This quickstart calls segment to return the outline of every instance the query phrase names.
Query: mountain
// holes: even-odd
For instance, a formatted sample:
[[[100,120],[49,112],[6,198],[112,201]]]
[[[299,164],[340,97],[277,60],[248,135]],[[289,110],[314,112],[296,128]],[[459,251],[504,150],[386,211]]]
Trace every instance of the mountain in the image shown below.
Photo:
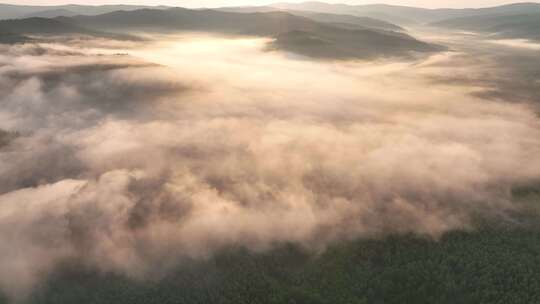
[[[43,7],[29,6],[10,5],[8,4],[0,4],[0,19],[8,19],[17,18],[37,11],[37,9],[48,9]]]
[[[95,16],[77,16],[69,18],[58,18],[58,19],[78,26],[100,30],[131,31],[187,31],[216,32],[229,34],[246,35],[271,36],[287,30],[299,30],[316,31],[327,26],[309,19],[282,12],[256,13],[235,13],[212,10],[195,10],[180,8],[175,8],[166,10],[144,9],[133,11],[121,11]]]
[[[277,7],[269,6],[239,6],[235,7],[226,7],[216,8],[216,10],[227,12],[240,13],[263,13],[267,12],[284,11],[286,11]]]
[[[338,27],[342,27],[350,29],[359,29],[368,28],[395,31],[405,31],[405,29],[397,25],[374,18],[340,14],[322,13],[310,11],[284,10],[269,6],[253,6],[249,7],[229,7],[219,8],[220,11],[243,13],[247,13],[285,11],[294,15],[306,17],[319,22],[328,23]]]
[[[365,5],[332,4],[321,2],[306,2],[302,3],[283,3],[273,4],[272,7],[287,10],[298,10],[338,14],[345,14],[359,16],[365,16],[375,18],[400,25],[409,25],[431,23],[448,19],[473,16],[492,15],[523,14],[540,12],[540,4],[536,3],[519,3],[494,7],[474,9],[428,9],[412,7],[380,4]]]
[[[516,3],[512,4],[486,8],[474,9],[470,10],[477,16],[488,15],[516,15],[523,14],[540,13],[540,3]]]
[[[388,5],[374,5],[358,6],[343,4],[333,4],[321,2],[305,2],[303,3],[281,3],[273,4],[272,6],[283,10],[306,11],[324,13],[343,15],[350,15],[375,18],[388,22],[403,25],[408,25],[416,23],[413,19],[409,19],[405,16],[401,16],[398,12],[387,13],[388,9],[381,9],[393,7]],[[423,10],[422,8],[417,10]]]
[[[57,17],[53,19],[33,17],[34,18],[6,20],[0,21],[0,31],[22,36],[29,35],[54,35],[77,34],[108,37],[115,39],[125,39],[125,36],[137,31],[158,32],[163,33],[185,31],[192,31],[240,35],[260,36],[276,38],[267,47],[271,50],[283,50],[307,56],[326,59],[364,59],[390,56],[395,57],[407,56],[414,52],[432,52],[441,51],[441,47],[420,41],[404,33],[366,28],[351,28],[320,22],[304,17],[278,11],[263,13],[236,13],[213,10],[194,10],[178,8],[164,10],[158,9],[144,9],[132,11],[120,11],[94,16]],[[109,32],[114,28],[114,33]]]
[[[31,18],[35,17],[44,18],[55,18],[61,16],[74,16],[79,15],[78,13],[65,9],[52,9],[50,10],[39,11],[37,12],[31,13],[22,17],[21,19]]]
[[[5,19],[22,19],[32,17],[38,17],[51,18],[61,16],[86,15],[96,15],[108,13],[115,11],[122,10],[130,11],[131,10],[136,10],[145,8],[164,9],[169,8],[164,6],[156,6],[156,7],[136,5],[104,5],[100,6],[78,5],[41,6],[12,5],[8,4],[0,4],[0,20]]]
[[[103,31],[98,31],[82,27],[75,24],[62,21],[60,18],[55,19],[32,17],[33,18],[22,19],[0,20],[0,43],[8,44],[26,42],[27,42],[33,39],[27,36],[44,36],[75,35],[83,35],[107,38],[121,40],[140,40],[140,38],[128,34],[110,33]]]
[[[304,17],[291,14],[286,12],[276,11],[261,13],[238,13],[215,10],[193,10],[181,8],[174,8],[166,10],[145,9],[133,11],[121,11],[95,16],[88,16],[62,17],[56,19],[80,27],[103,31],[110,29],[123,32],[144,31],[170,32],[175,31],[189,31],[210,32],[237,35],[249,35],[271,37],[277,38],[269,47],[273,49],[278,49],[318,58],[339,59],[368,58],[383,56],[405,56],[412,52],[433,52],[441,50],[440,47],[419,41],[408,35],[396,32],[363,28],[359,29],[351,29],[320,22]]]
[[[16,34],[0,29],[0,44],[12,44],[26,42],[30,41],[31,39],[27,37],[22,35]]]
[[[431,24],[433,26],[445,28],[457,29],[485,33],[504,38],[516,38],[523,39],[540,40],[540,13],[535,14],[507,15],[490,15],[470,17],[465,17],[446,20]]]
[[[314,1],[301,3],[278,3],[270,6],[257,8],[257,12],[267,12],[276,10],[303,11],[342,15],[350,15],[364,17],[369,17],[400,25],[407,25],[431,23],[454,18],[488,15],[500,15],[540,13],[540,3],[521,3],[478,9],[428,9],[412,7],[379,4],[369,5],[332,4]],[[60,16],[89,15],[94,16],[122,10],[129,11],[144,9],[167,9],[172,7],[162,6],[122,5],[104,5],[100,6],[80,5],[35,6],[0,4],[0,19],[9,19],[35,17],[45,17],[50,18]],[[255,12],[254,9],[244,8],[245,12]],[[236,8],[232,8],[234,12],[241,12]]]
[[[397,25],[381,20],[369,17],[355,16],[351,15],[333,14],[313,12],[299,11],[291,11],[290,13],[300,16],[303,16],[317,21],[331,24],[336,26],[349,28],[352,29],[367,28],[384,30],[397,31],[405,31],[405,29]]]
[[[315,58],[330,59],[341,59],[345,60],[356,59],[370,59],[378,57],[400,57],[408,55],[411,51],[418,52],[431,52],[440,51],[444,49],[410,38],[403,38],[398,36],[382,35],[375,31],[367,30],[339,30],[338,29],[315,33],[295,30],[281,33],[277,35],[275,40],[270,44],[270,48],[285,50]]]
[[[74,34],[88,34],[93,32],[81,27],[54,19],[42,18],[35,17],[33,18],[22,19],[4,20],[0,20],[0,31],[15,34],[34,35],[48,35],[55,34],[53,35]]]

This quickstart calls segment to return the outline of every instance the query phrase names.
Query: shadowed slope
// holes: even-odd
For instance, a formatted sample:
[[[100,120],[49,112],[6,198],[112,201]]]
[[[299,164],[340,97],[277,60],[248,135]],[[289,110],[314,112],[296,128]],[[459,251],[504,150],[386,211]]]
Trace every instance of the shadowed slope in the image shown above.
[[[145,8],[150,8],[150,6],[134,5],[103,5],[99,6],[85,5],[68,5],[46,6],[14,5],[12,4],[0,4],[0,20],[5,19],[23,19],[33,17],[40,17],[51,18],[59,16],[88,15],[98,15],[120,10],[135,10]],[[152,7],[152,8],[159,9],[165,9],[165,6]]]
[[[75,25],[52,19],[33,17],[35,18],[22,19],[6,20],[0,21],[0,30],[16,34],[86,34],[91,33],[91,31]]]
[[[469,17],[451,19],[431,24],[432,25],[438,27],[464,30],[487,33],[496,35],[500,37],[509,38],[520,38],[525,39],[540,40],[540,13],[534,14],[510,15],[493,15]]]
[[[70,23],[64,21],[60,18],[54,19],[34,17],[33,18],[5,20],[0,20],[0,42],[9,44],[30,41],[29,36],[52,36],[75,35],[81,35],[123,40],[140,40],[140,38],[131,35],[123,34],[111,33],[89,29]]]
[[[311,11],[289,10],[285,11],[294,15],[306,17],[319,22],[328,23],[340,27],[345,27],[350,29],[367,28],[397,31],[402,31],[406,30],[397,25],[374,18],[350,15],[342,14],[320,13]],[[258,13],[267,12],[284,11],[278,8],[269,6],[247,6],[243,7],[227,7],[219,8],[220,11],[242,13]]]
[[[270,48],[289,51],[312,57],[334,59],[371,58],[381,56],[405,56],[412,52],[433,52],[441,50],[440,47],[419,41],[408,35],[389,31],[369,29],[350,29],[319,22],[303,17],[284,12],[248,13],[235,13],[212,10],[193,10],[176,8],[167,10],[153,10],[147,9],[129,12],[122,11],[96,16],[78,16],[71,18],[61,18],[57,19],[82,27],[99,30],[114,29],[121,32],[142,31],[160,32],[193,31],[219,33],[237,35],[248,35],[272,37],[276,38],[275,42],[271,44]]]
[[[348,14],[358,16],[367,16],[402,25],[432,23],[452,18],[456,18],[472,16],[493,15],[540,13],[540,4],[536,3],[518,3],[493,7],[474,9],[430,9],[382,4],[362,5],[332,4],[321,2],[305,2],[303,3],[282,3],[271,5],[274,7],[289,10],[300,10],[338,14]]]

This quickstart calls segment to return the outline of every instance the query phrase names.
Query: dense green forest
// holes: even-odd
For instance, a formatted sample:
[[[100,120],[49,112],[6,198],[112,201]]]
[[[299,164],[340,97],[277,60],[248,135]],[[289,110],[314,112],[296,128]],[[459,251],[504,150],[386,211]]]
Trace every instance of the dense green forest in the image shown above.
[[[540,195],[538,190],[523,188],[515,191],[514,195],[527,198],[528,210],[504,221],[480,221],[474,231],[456,231],[445,234],[440,240],[414,235],[393,235],[377,239],[364,239],[334,245],[319,255],[291,245],[284,245],[269,252],[255,253],[239,248],[224,251],[209,260],[184,262],[175,272],[164,278],[150,282],[133,281],[123,277],[80,270],[78,266],[67,266],[60,270],[24,302],[33,304],[86,303],[98,304],[105,303],[155,304],[182,303],[285,303],[305,304],[328,303],[505,303],[540,303],[540,231],[535,209]],[[9,303],[4,299],[0,303]]]
[[[380,240],[363,240],[334,247],[319,256],[313,256],[291,246],[286,246],[264,254],[251,254],[242,250],[232,250],[206,262],[191,263],[181,268],[174,274],[158,282],[148,283],[135,282],[109,275],[64,271],[56,276],[30,299],[29,303],[227,303],[439,303],[540,303],[540,232],[517,229],[496,229],[471,233],[461,232],[450,233],[438,242],[413,236],[395,236]]]

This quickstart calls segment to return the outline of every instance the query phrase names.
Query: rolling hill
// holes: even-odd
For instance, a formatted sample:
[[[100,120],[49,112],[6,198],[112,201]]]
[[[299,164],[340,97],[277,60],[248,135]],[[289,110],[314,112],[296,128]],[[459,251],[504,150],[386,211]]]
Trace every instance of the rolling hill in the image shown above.
[[[316,33],[298,30],[284,32],[277,35],[275,40],[270,44],[270,48],[280,49],[317,58],[346,59],[369,59],[379,57],[398,57],[405,56],[413,50],[416,52],[434,52],[442,49],[432,45],[404,36],[381,35],[379,32],[371,30],[362,30],[331,29],[317,32]]]
[[[302,11],[291,11],[292,14],[309,18],[317,21],[331,24],[335,26],[348,28],[353,29],[358,29],[365,28],[385,30],[394,31],[406,31],[403,27],[381,20],[369,17],[356,16],[350,15],[331,14],[325,13],[310,12]]]
[[[0,4],[0,20],[5,19],[23,19],[33,17],[37,17],[52,18],[60,16],[89,15],[96,15],[103,14],[120,10],[127,10],[125,11],[136,10],[145,8],[162,9],[169,8],[164,6],[154,6],[156,7],[137,5],[104,5],[100,6],[82,5],[69,5],[47,6],[12,5],[10,4]]]
[[[286,10],[298,15],[304,15],[308,13],[321,13],[339,15],[350,15],[358,17],[367,17],[380,20],[399,25],[408,25],[432,23],[450,19],[465,17],[489,15],[512,15],[540,13],[540,3],[519,3],[485,8],[473,9],[429,9],[413,7],[381,4],[360,5],[334,4],[312,1],[301,3],[277,3],[270,6],[254,7],[237,7],[221,8],[220,10],[232,12],[268,12],[278,10]],[[0,4],[0,19],[9,19],[35,17],[41,17],[52,18],[60,16],[68,16],[85,15],[94,16],[119,11],[131,11],[143,9],[167,9],[172,7],[162,6],[122,5],[104,5],[100,6],[82,5],[35,6]],[[328,16],[309,16],[324,23]]]
[[[80,15],[71,17],[14,19],[0,21],[0,31],[18,35],[54,35],[77,34],[100,36],[117,39],[138,31],[167,33],[178,32],[205,32],[226,34],[271,37],[276,39],[267,46],[271,50],[282,50],[322,59],[365,59],[379,57],[405,57],[414,52],[436,52],[442,50],[441,47],[420,41],[406,34],[392,31],[349,26],[320,22],[304,17],[278,11],[262,13],[237,13],[214,10],[193,10],[181,8],[165,9],[145,9],[130,11],[120,11],[94,16],[86,16]],[[345,18],[324,15],[325,19]],[[6,38],[8,42],[16,39]],[[109,32],[114,28],[114,33]]]
[[[89,34],[93,32],[84,28],[54,19],[33,17],[33,18],[22,19],[4,20],[0,21],[0,31],[14,34],[35,35],[49,35],[53,34],[57,35],[70,34]]]
[[[248,14],[225,12],[214,10],[195,10],[179,8],[165,10],[144,9],[133,11],[121,11],[95,16],[77,16],[69,18],[57,18],[64,22],[83,27],[101,30],[111,30],[126,32],[135,31],[157,31],[161,32],[186,31],[215,32],[228,34],[270,36],[288,30],[302,30],[315,31],[327,26],[306,18],[304,18],[281,12],[253,13]]]
[[[527,39],[540,41],[540,13],[534,14],[508,15],[492,15],[469,17],[465,17],[446,20],[431,24],[433,26],[445,28],[465,30],[490,34],[498,37],[505,38]]]
[[[316,21],[330,24],[338,27],[342,27],[352,29],[359,29],[368,28],[395,31],[405,31],[405,29],[397,25],[374,18],[350,15],[323,13],[308,11],[286,10],[281,10],[281,9],[269,6],[252,6],[250,7],[229,7],[219,8],[218,10],[227,12],[248,13],[258,13],[267,12],[284,11],[293,14],[293,15],[306,17]]]
[[[278,11],[261,13],[237,13],[214,10],[193,10],[181,8],[176,8],[165,10],[144,9],[133,11],[121,11],[95,16],[87,16],[63,17],[55,19],[79,27],[102,31],[113,29],[120,32],[129,33],[135,31],[167,32],[184,31],[192,31],[218,33],[236,35],[246,35],[272,37],[277,39],[270,45],[270,49],[278,49],[318,58],[339,59],[368,58],[383,56],[405,56],[412,52],[435,52],[442,49],[438,46],[432,45],[418,40],[408,35],[391,31],[368,29],[351,29],[320,22],[304,17]]]
[[[54,18],[62,16],[74,16],[79,15],[78,13],[65,9],[63,9],[59,8],[61,9],[56,9],[46,10],[28,14],[19,19],[34,18],[32,17],[45,18]]]
[[[518,3],[507,5],[493,7],[474,9],[429,9],[412,7],[381,4],[365,5],[332,4],[320,2],[305,2],[303,3],[278,3],[271,6],[285,10],[294,10],[318,12],[337,14],[345,14],[359,16],[365,16],[375,18],[400,25],[410,25],[431,23],[449,19],[464,17],[490,15],[500,15],[521,14],[540,13],[540,3]]]
[[[127,34],[111,33],[89,29],[71,23],[65,22],[59,19],[32,17],[33,18],[22,19],[0,20],[0,43],[7,44],[26,42],[34,40],[33,36],[45,37],[50,36],[77,35],[91,36],[98,37],[121,40],[140,40],[140,38],[132,35]]]
[[[0,28],[0,44],[12,44],[26,42],[30,41],[31,39],[25,36],[9,32],[4,30]]]

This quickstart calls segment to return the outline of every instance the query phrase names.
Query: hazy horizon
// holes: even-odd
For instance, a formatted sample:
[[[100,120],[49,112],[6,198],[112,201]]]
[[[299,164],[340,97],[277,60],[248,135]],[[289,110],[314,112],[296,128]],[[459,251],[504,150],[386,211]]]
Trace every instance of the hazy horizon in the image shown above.
[[[287,2],[291,3],[314,2],[318,1],[293,0],[287,1],[255,0],[175,0],[171,1],[165,0],[128,0],[124,1],[118,0],[97,0],[93,1],[83,0],[14,0],[10,1],[1,1],[0,4],[27,5],[41,5],[45,6],[74,4],[81,5],[118,5],[122,4],[131,5],[157,5],[176,6],[193,8],[198,7],[213,7],[236,6],[256,6]],[[490,7],[508,4],[519,3],[539,3],[539,1],[518,1],[496,0],[446,0],[440,1],[418,0],[343,0],[320,1],[320,2],[335,3],[341,3],[353,5],[374,4],[380,4],[397,5],[430,8],[475,8]]]

